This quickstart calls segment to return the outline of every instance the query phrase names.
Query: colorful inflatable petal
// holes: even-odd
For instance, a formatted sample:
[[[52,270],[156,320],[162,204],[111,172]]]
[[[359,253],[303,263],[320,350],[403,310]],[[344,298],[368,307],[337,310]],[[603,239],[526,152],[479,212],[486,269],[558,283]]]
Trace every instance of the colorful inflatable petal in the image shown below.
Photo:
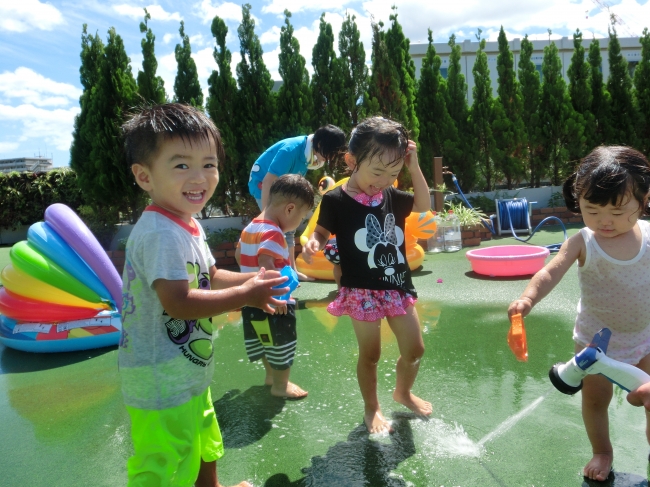
[[[79,256],[54,230],[47,222],[37,222],[30,226],[28,233],[28,242],[42,254],[50,259],[82,283],[99,295],[102,299],[111,300],[112,298],[108,290],[93,271]]]
[[[122,303],[122,281],[117,271],[98,241],[74,211],[65,205],[58,203],[48,206],[45,212],[45,220],[82,259],[88,264],[108,290],[117,308],[121,313]]]
[[[4,287],[0,289],[0,313],[18,321],[25,322],[59,322],[86,319],[95,316],[99,310],[97,309],[68,306],[31,299],[12,293]]]
[[[51,285],[87,301],[94,302],[101,301],[101,297],[51,260],[38,252],[35,248],[26,241],[22,241],[13,245],[10,251],[10,258],[14,267],[35,278],[43,282]]]
[[[47,353],[77,351],[117,345],[121,334],[120,314],[113,312],[102,312],[91,318],[55,324],[51,323],[19,323],[15,320],[6,316],[0,315],[0,343],[8,347],[23,351],[38,353]]]
[[[8,264],[2,271],[0,275],[0,280],[4,286],[12,293],[28,298],[51,303],[80,307],[105,310],[110,309],[110,305],[105,302],[89,302],[37,279],[15,268],[12,264]]]

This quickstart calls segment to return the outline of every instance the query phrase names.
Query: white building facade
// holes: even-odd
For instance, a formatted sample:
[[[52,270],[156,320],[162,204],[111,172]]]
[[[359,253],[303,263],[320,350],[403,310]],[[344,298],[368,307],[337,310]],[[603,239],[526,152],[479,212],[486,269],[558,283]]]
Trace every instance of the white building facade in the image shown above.
[[[42,172],[51,170],[53,166],[52,158],[36,157],[31,158],[23,157],[22,158],[0,159],[0,173],[19,172]]]
[[[556,44],[562,64],[562,72],[565,80],[568,84],[567,71],[570,65],[574,50],[573,38],[564,37],[558,40],[544,41],[539,40],[531,41],[533,45],[533,52],[531,59],[536,66],[541,78],[544,48],[552,42]],[[467,99],[471,106],[473,100],[472,91],[474,85],[474,77],[472,71],[479,46],[477,41],[465,40],[457,44],[461,46],[461,70],[465,78],[468,88]],[[638,37],[619,38],[622,56],[627,59],[629,71],[632,75],[636,65],[641,61],[641,45]],[[497,58],[499,53],[498,42],[486,42],[485,52],[487,56],[493,93],[496,98],[498,85]],[[416,68],[416,76],[419,80],[419,72],[422,65],[422,60],[426,55],[428,44],[410,44],[410,53]],[[449,65],[450,47],[447,43],[434,43],[435,50],[441,59],[441,75],[446,79]],[[609,75],[609,65],[608,54],[609,38],[600,38],[599,42],[602,60],[602,67],[603,79],[605,83]],[[509,41],[509,47],[514,59],[514,68],[517,73],[520,56],[521,42],[520,37]],[[583,38],[582,45],[585,50],[585,61],[588,57],[589,49],[592,40]]]

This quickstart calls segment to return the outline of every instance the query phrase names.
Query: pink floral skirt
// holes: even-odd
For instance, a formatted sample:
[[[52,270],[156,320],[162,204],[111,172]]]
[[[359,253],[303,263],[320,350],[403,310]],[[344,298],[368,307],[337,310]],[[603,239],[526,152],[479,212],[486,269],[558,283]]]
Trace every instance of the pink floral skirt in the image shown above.
[[[327,307],[327,311],[334,316],[348,315],[353,318],[359,321],[367,321],[371,322],[387,317],[406,315],[406,308],[415,304],[416,300],[412,295],[401,291],[393,290],[374,290],[355,288],[341,287],[337,296]]]

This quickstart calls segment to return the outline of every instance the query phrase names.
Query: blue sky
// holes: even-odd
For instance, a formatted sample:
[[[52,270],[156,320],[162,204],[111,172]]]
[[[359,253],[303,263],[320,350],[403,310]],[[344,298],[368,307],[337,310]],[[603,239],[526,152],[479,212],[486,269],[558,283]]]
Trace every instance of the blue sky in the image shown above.
[[[0,0],[0,158],[42,156],[53,157],[55,166],[67,166],[74,118],[79,111],[78,99],[82,92],[79,77],[81,27],[86,22],[90,33],[98,32],[105,40],[108,29],[113,26],[122,38],[136,77],[142,61],[139,26],[145,6],[153,18],[148,22],[156,37],[156,53],[159,64],[158,74],[163,77],[168,96],[172,96],[175,71],[174,47],[180,40],[178,30],[182,19],[190,39],[202,86],[207,91],[207,79],[216,65],[212,56],[214,44],[209,25],[216,14],[224,19],[229,27],[228,46],[233,54],[233,72],[239,59],[239,43],[236,30],[241,20],[241,3],[216,0]],[[279,37],[286,8],[292,12],[292,24],[311,73],[311,52],[318,34],[319,17],[324,11],[337,36],[346,11],[354,15],[370,60],[371,20],[388,22],[392,4],[398,5],[398,19],[411,43],[426,43],[428,27],[434,31],[434,42],[446,42],[451,33],[455,33],[458,40],[473,39],[479,27],[487,40],[495,40],[502,24],[510,39],[528,34],[533,39],[547,39],[549,27],[553,38],[569,36],[579,27],[587,37],[606,37],[609,15],[605,5],[624,22],[618,28],[620,36],[640,35],[650,16],[650,0],[498,0],[494,2],[479,0],[408,0],[332,0],[325,2],[310,0],[250,0],[258,34],[262,44],[265,62],[274,79],[280,79],[278,72]]]

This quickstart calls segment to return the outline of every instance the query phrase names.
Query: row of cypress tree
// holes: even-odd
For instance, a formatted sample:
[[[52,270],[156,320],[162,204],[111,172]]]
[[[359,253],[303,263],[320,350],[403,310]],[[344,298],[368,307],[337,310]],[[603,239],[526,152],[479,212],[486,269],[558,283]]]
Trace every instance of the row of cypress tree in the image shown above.
[[[473,104],[467,105],[467,84],[460,68],[461,50],[453,34],[448,41],[451,48],[447,78],[440,76],[441,60],[434,48],[431,30],[418,81],[415,77],[415,67],[395,7],[387,25],[373,22],[371,70],[367,68],[365,51],[354,16],[347,15],[338,37],[339,56],[335,53],[332,26],[321,15],[318,38],[312,52],[313,76],[309,75],[287,10],[280,37],[279,71],[283,82],[277,93],[262,57],[263,53],[248,3],[242,6],[242,21],[237,30],[241,58],[234,78],[231,69],[232,54],[226,46],[227,26],[221,18],[215,17],[210,28],[215,39],[214,57],[217,67],[208,79],[209,93],[205,104],[183,21],[175,54],[178,66],[173,98],[166,93],[163,81],[156,73],[155,36],[148,25],[148,11],[141,24],[143,65],[135,80],[121,38],[111,27],[106,42],[83,26],[80,75],[84,91],[80,99],[81,111],[75,121],[71,159],[88,203],[102,212],[119,212],[134,221],[146,202],[134,183],[122,156],[119,129],[128,113],[139,105],[174,100],[205,109],[221,131],[226,150],[217,191],[211,203],[227,212],[240,211],[248,194],[247,183],[251,164],[268,146],[281,138],[308,133],[329,122],[348,132],[365,116],[379,114],[401,121],[418,142],[421,167],[431,183],[431,158],[441,156],[465,189],[491,190],[501,181],[510,188],[524,180],[535,187],[548,180],[558,185],[580,157],[599,144],[628,144],[650,154],[650,34],[646,28],[641,38],[642,58],[631,78],[612,24],[608,51],[611,76],[603,82],[599,41],[592,40],[586,62],[581,31],[574,33],[574,53],[565,83],[557,47],[552,41],[545,48],[541,79],[531,58],[534,46],[527,36],[523,39],[517,73],[503,27],[499,34],[497,98],[493,97],[484,39],[478,30],[479,48],[474,66]],[[400,181],[407,187],[408,175]]]

